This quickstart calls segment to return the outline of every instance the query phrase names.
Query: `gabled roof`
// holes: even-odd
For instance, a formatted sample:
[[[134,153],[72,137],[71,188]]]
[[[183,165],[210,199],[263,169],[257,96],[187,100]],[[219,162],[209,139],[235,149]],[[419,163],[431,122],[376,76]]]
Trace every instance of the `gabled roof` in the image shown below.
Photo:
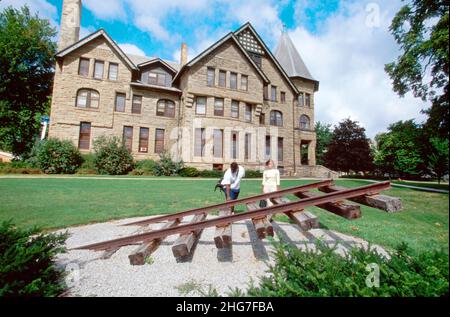
[[[237,35],[247,29],[250,30],[250,31],[259,43],[264,49],[269,57],[274,63],[280,72],[289,84],[293,90],[294,92],[299,93],[297,87],[293,84],[285,70],[283,68],[275,57],[271,52],[264,42],[253,27],[250,22],[247,22],[237,30],[233,34]]]
[[[247,58],[249,62],[255,69],[264,81],[266,83],[270,82],[266,75],[262,71],[255,63],[244,48],[242,46],[238,40],[232,32],[230,32],[222,38],[202,52],[181,68],[173,80],[175,82],[183,71],[188,67],[191,67],[210,53],[214,50],[219,47],[228,40],[232,40],[238,47],[241,51]]]
[[[140,66],[140,64],[144,64],[148,62],[150,62],[156,59],[160,59],[160,58],[156,57],[152,57],[136,55],[132,54],[126,54],[135,65]],[[181,67],[179,63],[162,59],[161,59],[162,61],[167,64],[172,68],[177,71],[179,71]]]
[[[290,77],[300,77],[315,81],[315,80],[310,73],[305,64],[299,53],[295,47],[292,41],[287,32],[283,32],[281,36],[277,46],[275,50],[275,56],[289,76]]]
[[[57,53],[56,56],[61,58],[74,51],[95,39],[101,36],[103,36],[111,46],[122,58],[129,67],[134,70],[138,70],[137,66],[133,63],[130,59],[115,42],[107,33],[104,29],[99,29],[99,30],[85,37],[77,42]]]
[[[145,67],[156,63],[160,63],[170,70],[173,73],[177,73],[177,70],[173,68],[173,67],[163,60],[159,58],[156,58],[139,64],[138,65],[139,68]]]

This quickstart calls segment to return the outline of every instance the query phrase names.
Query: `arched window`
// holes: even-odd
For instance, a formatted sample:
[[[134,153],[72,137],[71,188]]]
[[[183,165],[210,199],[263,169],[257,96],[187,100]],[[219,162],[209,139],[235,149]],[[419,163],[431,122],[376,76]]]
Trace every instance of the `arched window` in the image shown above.
[[[283,126],[283,116],[281,112],[279,111],[274,110],[270,112],[270,125],[277,126]]]
[[[305,130],[310,130],[310,119],[309,117],[305,115],[301,115],[300,120],[300,129]]]
[[[157,116],[174,117],[175,115],[175,104],[173,101],[165,99],[159,99],[157,103],[157,110],[156,112]]]
[[[79,89],[77,93],[76,103],[76,107],[85,108],[98,108],[99,106],[99,92],[95,90],[91,89],[86,89],[82,88],[84,89]]]

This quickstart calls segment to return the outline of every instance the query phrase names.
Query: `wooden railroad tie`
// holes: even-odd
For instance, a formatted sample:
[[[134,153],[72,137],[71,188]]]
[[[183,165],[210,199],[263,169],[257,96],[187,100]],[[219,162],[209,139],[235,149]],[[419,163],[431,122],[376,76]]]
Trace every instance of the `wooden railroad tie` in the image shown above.
[[[191,250],[195,243],[199,238],[203,229],[198,229],[188,233],[180,234],[180,235],[172,247],[173,255],[177,258],[181,257],[185,257],[189,255]],[[200,215],[195,215],[190,223],[193,224],[200,222],[206,219],[206,214],[198,214]]]
[[[218,249],[226,248],[230,248],[232,245],[232,225],[230,222],[229,224],[218,226],[216,226],[216,229],[214,239],[215,244]],[[219,217],[223,217],[228,216],[232,214],[231,209],[232,208],[226,208],[219,210]]]
[[[257,218],[252,218],[252,222],[256,232],[259,239],[263,239],[267,236],[274,236],[274,232],[273,228],[271,224],[267,218],[267,216],[263,216],[265,217]],[[254,211],[260,209],[259,205],[259,201],[252,203],[248,203],[247,206],[248,211]]]
[[[302,209],[303,210],[292,211],[284,213],[296,224],[303,230],[308,230],[316,228],[319,228],[319,221],[317,216],[306,210]],[[280,204],[292,202],[289,198],[285,197],[280,198],[276,198],[272,200],[275,204]]]

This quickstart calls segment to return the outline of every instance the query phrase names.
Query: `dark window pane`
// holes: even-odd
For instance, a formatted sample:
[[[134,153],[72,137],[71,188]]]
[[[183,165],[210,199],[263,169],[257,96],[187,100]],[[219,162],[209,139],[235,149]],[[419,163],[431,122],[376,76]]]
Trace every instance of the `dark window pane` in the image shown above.
[[[245,136],[245,159],[249,159],[250,155],[251,147],[251,134],[247,133]]]
[[[94,74],[94,78],[99,79],[103,79],[104,66],[104,62],[102,61],[95,61]]]
[[[310,96],[311,98],[310,94],[305,94],[305,106],[310,107],[311,105],[311,103]]]
[[[223,157],[223,130],[216,129],[214,130],[213,143],[213,154],[215,158],[219,158]]]
[[[89,72],[89,63],[90,63],[89,59],[80,58],[79,65],[79,75],[86,76],[88,76]]]
[[[270,114],[270,124],[276,126],[282,126],[283,124],[283,117],[281,112],[279,111],[271,111]]]
[[[165,130],[163,129],[156,129],[155,132],[155,153],[162,153],[164,150],[164,134]]]
[[[271,101],[276,101],[277,93],[277,87],[273,86],[271,86]]]
[[[204,156],[205,148],[205,141],[206,143],[205,136],[205,129],[203,128],[196,128],[195,131],[195,136],[194,151],[194,155],[199,157]]]
[[[270,136],[266,136],[265,149],[266,160],[267,159],[269,159],[271,155],[271,138]]]
[[[245,120],[249,122],[253,121],[252,120],[252,106],[247,104],[246,103],[245,110]]]
[[[283,138],[278,138],[278,161],[283,161]]]
[[[83,122],[82,122],[80,124],[79,144],[79,149],[89,150],[90,146],[91,125],[91,123]]]
[[[139,114],[141,113],[142,103],[142,96],[133,96],[132,111],[132,113]]]
[[[226,87],[226,72],[221,70],[220,72],[219,70],[219,86],[222,87]]]
[[[126,148],[131,152],[132,150],[133,132],[133,127],[128,126],[124,126],[123,135],[123,143]]]
[[[286,101],[286,94],[285,92],[281,92],[280,95],[280,99],[281,103],[285,103]]]
[[[233,100],[231,102],[231,117],[235,118],[239,118],[239,101]]]
[[[214,111],[214,115],[219,116],[223,116],[224,114],[224,99],[220,98],[215,98]]]
[[[116,100],[115,111],[120,112],[125,112],[125,101],[126,97],[125,94],[117,93],[116,96]]]
[[[263,113],[260,114],[259,123],[261,125],[265,125],[265,114]]]
[[[238,139],[238,132],[232,132],[231,135],[231,156],[233,159],[237,159],[239,154],[238,153],[239,146]]]
[[[235,73],[231,73],[230,76],[230,88],[233,89],[237,89],[237,74]]]
[[[149,128],[140,128],[139,143],[139,152],[146,153],[148,152],[148,148],[149,132]]]
[[[298,105],[300,106],[304,106],[304,94],[302,93],[300,93],[298,97]]]
[[[215,69],[213,68],[209,68],[208,66],[207,71],[207,86],[213,87],[215,84]]]
[[[247,91],[248,89],[248,76],[242,75],[241,78],[241,89]]]
[[[300,118],[300,129],[306,130],[310,130],[310,120],[308,116],[304,115],[303,114]]]

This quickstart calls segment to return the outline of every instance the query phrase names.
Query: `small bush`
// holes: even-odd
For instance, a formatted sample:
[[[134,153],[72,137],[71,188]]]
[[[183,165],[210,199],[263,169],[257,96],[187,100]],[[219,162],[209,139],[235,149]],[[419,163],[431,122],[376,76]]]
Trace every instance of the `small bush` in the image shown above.
[[[135,175],[144,175],[148,176],[157,175],[158,171],[158,167],[157,169],[158,164],[156,161],[149,159],[145,159],[147,160],[141,160],[136,162],[135,166],[135,170],[133,170],[132,174]]]
[[[201,170],[199,174],[200,177],[209,178],[220,178],[222,177],[224,173],[223,171],[215,170]]]
[[[81,168],[84,169],[92,170],[95,169],[95,162],[94,164],[95,159],[95,155],[93,153],[89,153],[87,154],[82,154],[83,164],[82,162]]]
[[[200,174],[199,170],[194,167],[184,167],[179,173],[180,176],[185,177],[198,177]]]
[[[418,254],[412,253],[406,245],[402,244],[391,254],[389,259],[379,254],[372,248],[371,250],[359,248],[353,248],[345,258],[336,254],[333,249],[321,243],[317,244],[317,250],[302,251],[291,246],[275,243],[275,264],[269,267],[270,276],[261,278],[259,286],[251,286],[248,292],[249,296],[279,296],[283,297],[334,296],[406,296],[411,297],[448,296],[449,284],[448,277],[449,271],[449,260],[448,255],[440,251],[428,251]],[[374,263],[380,268],[379,287],[367,287],[366,280],[370,271],[367,266]]]
[[[177,162],[173,161],[169,153],[168,152],[164,152],[160,154],[160,159],[157,163],[155,173],[155,175],[160,176],[171,176],[178,175],[181,170],[183,169],[184,165],[185,164],[181,161]]]
[[[263,173],[261,171],[257,170],[245,170],[245,177],[248,178],[261,178],[263,177]]]
[[[65,289],[65,284],[63,280],[64,272],[56,268],[54,259],[57,254],[65,251],[64,246],[67,234],[39,234],[38,229],[24,230],[20,230],[16,228],[9,222],[3,222],[0,226],[0,297],[33,296],[56,296],[62,293]]]
[[[94,152],[95,150],[94,165],[95,169],[99,174],[120,175],[126,174],[133,169],[134,164],[132,155],[130,153],[122,143],[118,137],[111,137],[101,136],[94,141]]]
[[[28,163],[38,168],[46,174],[71,174],[75,173],[82,163],[82,158],[78,149],[70,141],[51,138],[40,142],[35,145],[32,151],[32,155],[28,161]]]

